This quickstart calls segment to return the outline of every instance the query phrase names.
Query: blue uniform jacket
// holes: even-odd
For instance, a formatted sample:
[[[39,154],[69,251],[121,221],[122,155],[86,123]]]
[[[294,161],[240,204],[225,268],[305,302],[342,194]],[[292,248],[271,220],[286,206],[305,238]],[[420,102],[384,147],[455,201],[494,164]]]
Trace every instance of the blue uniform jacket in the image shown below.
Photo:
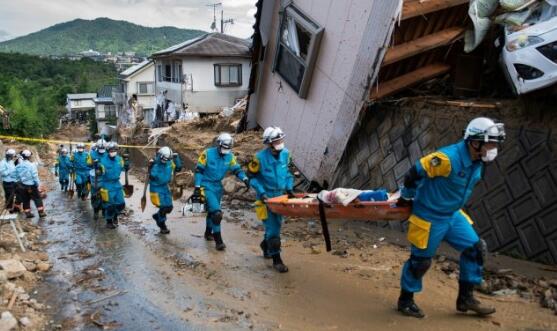
[[[455,144],[444,147],[437,151],[422,158],[415,163],[418,174],[422,177],[417,186],[413,207],[413,213],[421,218],[432,221],[449,219],[465,205],[470,197],[475,186],[482,176],[483,168],[483,161],[472,161],[466,143],[462,141]]]
[[[77,173],[88,173],[91,167],[90,168],[89,161],[89,153],[85,152],[76,152],[72,154],[71,159],[72,164],[74,169]]]
[[[72,170],[72,163],[70,159],[70,158],[71,157],[59,155],[56,161],[55,167],[57,171],[58,170],[59,173],[61,178],[64,177],[68,176],[69,174]]]
[[[171,160],[164,163],[159,159],[161,158],[157,156],[153,165],[150,172],[150,179],[149,183],[151,192],[164,193],[169,192],[168,184],[171,182],[175,169],[177,168],[173,160]]]
[[[9,161],[5,159],[3,159],[0,163],[0,175],[2,179],[3,182],[12,183],[17,181],[16,171],[16,167],[13,159]]]
[[[33,163],[28,160],[21,160],[16,167],[16,171],[17,181],[25,185],[33,186],[34,185],[40,185],[40,178],[39,180],[37,165]]]
[[[121,189],[122,185],[120,179],[121,174],[124,170],[128,169],[129,165],[125,162],[121,156],[117,155],[116,157],[112,159],[108,156],[100,158],[99,164],[102,174],[98,180],[102,183],[101,187],[108,190],[112,190]]]
[[[222,180],[228,172],[231,172],[241,180],[248,178],[237,162],[236,158],[233,153],[221,155],[219,152],[217,147],[212,147],[202,152],[199,157],[194,178],[195,182],[195,186],[202,186],[208,188],[222,188]]]
[[[294,178],[290,170],[291,160],[289,150],[283,149],[276,158],[269,147],[258,152],[248,166],[248,170],[251,178],[250,183],[257,193],[257,197],[259,200],[263,194],[270,198],[278,196],[283,194],[287,191],[293,189]]]

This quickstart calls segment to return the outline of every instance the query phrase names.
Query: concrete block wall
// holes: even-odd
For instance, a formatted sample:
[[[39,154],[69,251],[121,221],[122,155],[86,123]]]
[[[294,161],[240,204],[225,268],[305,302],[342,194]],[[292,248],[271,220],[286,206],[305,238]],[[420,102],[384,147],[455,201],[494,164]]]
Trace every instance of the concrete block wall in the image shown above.
[[[478,185],[466,208],[474,220],[476,230],[488,243],[490,251],[496,251],[549,264],[557,264],[557,128],[547,123],[527,124],[520,116],[493,110],[487,112],[456,108],[445,108],[424,103],[412,103],[400,106],[380,106],[369,109],[352,136],[335,175],[334,187],[371,188],[383,187],[393,191],[401,184],[405,173],[420,157],[461,139],[463,130],[470,119],[480,115],[503,119],[507,129],[507,140],[494,163],[486,167],[484,179]],[[380,226],[406,231],[406,222],[382,222]]]

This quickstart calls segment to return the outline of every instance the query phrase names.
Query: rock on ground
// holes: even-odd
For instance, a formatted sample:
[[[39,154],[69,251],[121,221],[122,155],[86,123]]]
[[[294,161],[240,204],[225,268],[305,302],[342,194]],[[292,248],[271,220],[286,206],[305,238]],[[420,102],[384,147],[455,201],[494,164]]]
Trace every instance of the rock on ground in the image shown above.
[[[12,314],[8,311],[4,311],[1,315],[0,322],[0,331],[8,331],[15,330],[18,324],[18,322]]]
[[[12,259],[8,260],[0,260],[0,268],[5,271],[8,279],[11,279],[16,278],[22,276],[27,269],[25,267],[20,261]]]

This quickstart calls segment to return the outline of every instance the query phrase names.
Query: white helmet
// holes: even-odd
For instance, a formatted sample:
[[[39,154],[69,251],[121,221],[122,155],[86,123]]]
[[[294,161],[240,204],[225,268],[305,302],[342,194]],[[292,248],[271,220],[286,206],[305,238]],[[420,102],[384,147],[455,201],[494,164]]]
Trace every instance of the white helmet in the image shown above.
[[[493,120],[485,117],[479,117],[472,120],[468,125],[464,133],[464,140],[470,141],[493,142],[500,143],[505,140],[506,136],[503,123],[497,123]]]
[[[11,149],[7,149],[5,153],[7,157],[8,156],[12,156],[12,157],[16,155],[16,151],[15,150],[10,148]]]
[[[163,160],[167,161],[171,159],[173,154],[171,149],[168,147],[167,146],[160,148],[158,151],[158,153],[162,160]]]
[[[217,141],[218,146],[224,149],[231,149],[233,146],[234,141],[232,136],[228,133],[224,132],[225,133],[222,133],[218,136]]]
[[[62,154],[67,154],[68,152],[69,151],[65,148],[62,148],[61,151]]]
[[[97,150],[98,149],[106,149],[107,145],[106,141],[103,139],[99,139],[96,143]]]
[[[282,130],[278,127],[269,127],[267,128],[266,128],[263,134],[263,140],[264,144],[270,144],[274,142],[285,138],[285,135]]]
[[[119,148],[117,143],[115,142],[109,142],[107,146],[107,150],[110,151],[115,151],[119,149],[117,148]]]
[[[23,150],[21,153],[22,156],[26,159],[30,158],[32,154],[32,152],[31,151],[26,149],[27,150]]]
[[[77,149],[84,149],[85,147],[84,143],[78,143],[76,146]]]

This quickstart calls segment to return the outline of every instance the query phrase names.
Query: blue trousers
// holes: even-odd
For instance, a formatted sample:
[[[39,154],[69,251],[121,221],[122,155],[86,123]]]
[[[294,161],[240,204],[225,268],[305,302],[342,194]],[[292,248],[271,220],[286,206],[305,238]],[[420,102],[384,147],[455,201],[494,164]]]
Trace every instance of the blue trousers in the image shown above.
[[[87,170],[85,171],[81,170],[75,172],[75,183],[77,191],[78,196],[83,197],[83,196],[87,196],[89,194],[89,190],[88,185],[90,182],[89,171]]]
[[[108,200],[103,199],[103,204],[104,216],[107,221],[114,220],[123,209],[124,211],[125,205],[124,194],[121,185],[119,187],[117,186],[103,187],[103,190],[108,190]]]
[[[422,289],[422,277],[415,277],[411,266],[417,258],[413,260],[412,256],[422,259],[431,259],[435,254],[441,242],[444,241],[448,243],[455,249],[461,253],[460,260],[460,281],[476,284],[480,284],[482,280],[483,268],[482,264],[478,263],[478,258],[462,252],[473,247],[479,240],[479,238],[472,226],[469,217],[460,211],[455,213],[451,219],[442,221],[431,221],[431,226],[427,246],[424,250],[412,245],[411,250],[411,257],[404,265],[401,277],[401,289],[411,292],[420,292]]]
[[[272,212],[268,210],[268,218],[263,222],[265,231],[264,238],[265,240],[269,240],[271,238],[280,238],[282,222],[283,220],[283,216]],[[280,254],[281,250],[277,249],[270,248],[268,252],[271,256],[275,255]]]
[[[59,182],[61,186],[61,190],[64,191],[66,191],[68,187],[69,183],[69,170],[64,170],[60,169],[59,172]]]
[[[167,186],[163,187],[151,187],[150,195],[151,201],[155,206],[159,208],[156,218],[157,224],[161,223],[165,223],[167,219],[166,215],[173,210],[173,203],[171,194]]]
[[[206,225],[208,229],[211,229],[212,233],[221,233],[221,224],[215,224],[212,219],[212,215],[216,212],[221,212],[221,201],[223,193],[223,188],[221,187],[203,186],[204,190],[205,199],[207,210]]]

